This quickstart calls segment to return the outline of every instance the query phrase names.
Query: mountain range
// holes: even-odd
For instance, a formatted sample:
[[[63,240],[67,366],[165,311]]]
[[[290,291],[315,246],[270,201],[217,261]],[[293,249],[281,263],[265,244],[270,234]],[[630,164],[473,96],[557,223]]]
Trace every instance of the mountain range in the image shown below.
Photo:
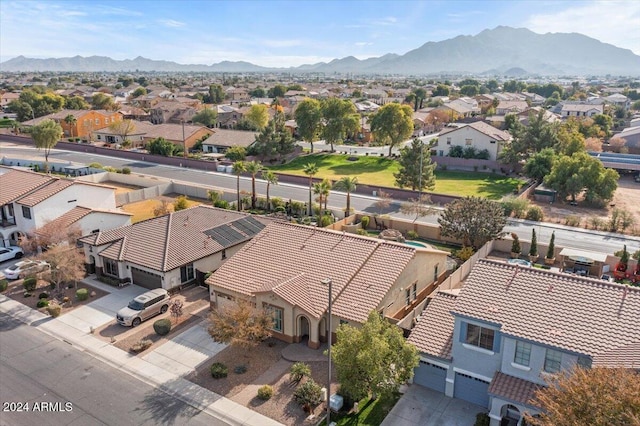
[[[556,33],[538,34],[524,28],[501,27],[487,29],[474,36],[462,35],[439,42],[429,42],[402,55],[390,53],[382,56],[361,60],[351,56],[330,61],[287,68],[269,68],[242,61],[236,62],[224,61],[210,65],[198,64],[180,64],[169,61],[148,59],[140,56],[134,59],[118,60],[102,56],[38,59],[21,56],[0,63],[0,72],[36,71],[79,72],[128,72],[141,71],[176,72],[285,72],[339,74],[349,73],[360,74],[434,75],[441,74],[508,75],[512,70],[519,69],[518,75],[640,75],[640,57],[630,50],[617,47],[577,33]]]

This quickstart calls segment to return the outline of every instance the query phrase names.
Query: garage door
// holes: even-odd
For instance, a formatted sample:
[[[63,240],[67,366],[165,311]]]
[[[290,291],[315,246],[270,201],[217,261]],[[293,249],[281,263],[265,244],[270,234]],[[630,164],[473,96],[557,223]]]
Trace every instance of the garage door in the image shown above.
[[[488,388],[490,383],[461,373],[456,373],[455,377],[454,392],[454,397],[479,405],[485,408],[488,408],[489,402]]]
[[[131,268],[133,284],[135,284],[149,289],[160,288],[162,287],[162,283],[161,276],[133,267]]]
[[[421,360],[419,366],[415,369],[414,383],[418,384],[436,391],[444,393],[445,392],[447,369]]]

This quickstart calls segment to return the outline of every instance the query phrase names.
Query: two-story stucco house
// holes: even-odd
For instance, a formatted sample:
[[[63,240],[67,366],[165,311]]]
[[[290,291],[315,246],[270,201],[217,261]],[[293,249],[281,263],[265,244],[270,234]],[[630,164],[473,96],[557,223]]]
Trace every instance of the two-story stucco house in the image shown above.
[[[414,382],[454,397],[475,403],[489,410],[492,426],[500,425],[503,420],[519,421],[524,411],[534,415],[540,410],[531,403],[535,390],[545,385],[551,374],[577,366],[588,368],[592,366],[640,368],[640,288],[595,279],[531,268],[524,268],[498,261],[478,260],[460,290],[439,292],[424,311],[408,340],[421,351],[421,362],[415,373]]]
[[[512,136],[507,132],[498,129],[486,123],[480,121],[453,128],[447,128],[439,134],[437,146],[433,147],[438,156],[446,156],[452,147],[457,146],[461,146],[462,148],[473,147],[478,151],[487,150],[489,153],[489,159],[495,161],[505,146],[512,141]]]
[[[436,249],[422,248],[351,234],[282,222],[269,223],[249,244],[241,249],[205,281],[210,287],[211,305],[214,310],[235,303],[236,298],[247,298],[258,306],[272,311],[274,316],[273,336],[288,342],[306,341],[309,347],[318,348],[328,335],[327,316],[329,287],[321,282],[327,278],[332,280],[332,334],[341,323],[361,324],[366,321],[368,314],[373,310],[397,321],[405,316],[434,289],[438,279],[445,271],[447,253]]]

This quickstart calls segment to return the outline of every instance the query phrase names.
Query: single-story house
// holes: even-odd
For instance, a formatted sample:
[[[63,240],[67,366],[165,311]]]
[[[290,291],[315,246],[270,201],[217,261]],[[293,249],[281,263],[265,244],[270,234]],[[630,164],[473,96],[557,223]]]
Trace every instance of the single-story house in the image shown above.
[[[598,114],[603,114],[604,109],[603,105],[587,104],[581,104],[567,103],[562,106],[560,113],[561,117],[565,118],[570,117],[591,117]]]
[[[249,148],[255,141],[257,133],[252,131],[232,130],[219,128],[215,128],[210,136],[206,140],[202,142],[202,148],[204,153],[224,153],[229,148],[235,146]]]

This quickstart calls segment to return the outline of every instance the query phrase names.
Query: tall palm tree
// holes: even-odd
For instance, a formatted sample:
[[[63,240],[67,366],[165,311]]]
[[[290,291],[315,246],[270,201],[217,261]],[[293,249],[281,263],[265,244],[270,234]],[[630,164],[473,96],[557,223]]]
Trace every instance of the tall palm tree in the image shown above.
[[[329,197],[332,186],[331,182],[330,180],[325,178],[320,183],[320,188],[321,188],[324,200],[324,212],[328,211],[327,210],[328,197]]]
[[[309,178],[309,196],[308,215],[312,217],[312,194],[313,176],[317,173],[319,169],[317,163],[308,163],[304,166],[303,171]]]
[[[266,198],[267,210],[269,211],[271,210],[270,199],[270,194],[269,192],[271,183],[272,184],[277,185],[278,183],[278,178],[276,174],[272,171],[266,169],[262,171],[262,177],[266,182],[267,183],[266,190]]]
[[[74,127],[77,122],[77,120],[75,116],[71,114],[69,114],[64,118],[64,122],[69,126],[70,131],[70,135],[72,138],[74,137],[73,130]]]
[[[240,176],[245,170],[245,162],[241,161],[238,161],[233,164],[232,170],[233,172],[237,177],[237,211],[241,211],[241,207],[240,184]]]
[[[255,161],[245,162],[245,170],[251,175],[252,181],[251,207],[253,211],[256,207],[256,189],[255,182],[257,174],[262,171],[263,167],[260,163]]]
[[[352,177],[344,176],[334,185],[334,189],[340,190],[346,192],[347,195],[346,200],[346,204],[345,217],[349,216],[351,210],[350,201],[350,194],[357,189],[357,177]]]

